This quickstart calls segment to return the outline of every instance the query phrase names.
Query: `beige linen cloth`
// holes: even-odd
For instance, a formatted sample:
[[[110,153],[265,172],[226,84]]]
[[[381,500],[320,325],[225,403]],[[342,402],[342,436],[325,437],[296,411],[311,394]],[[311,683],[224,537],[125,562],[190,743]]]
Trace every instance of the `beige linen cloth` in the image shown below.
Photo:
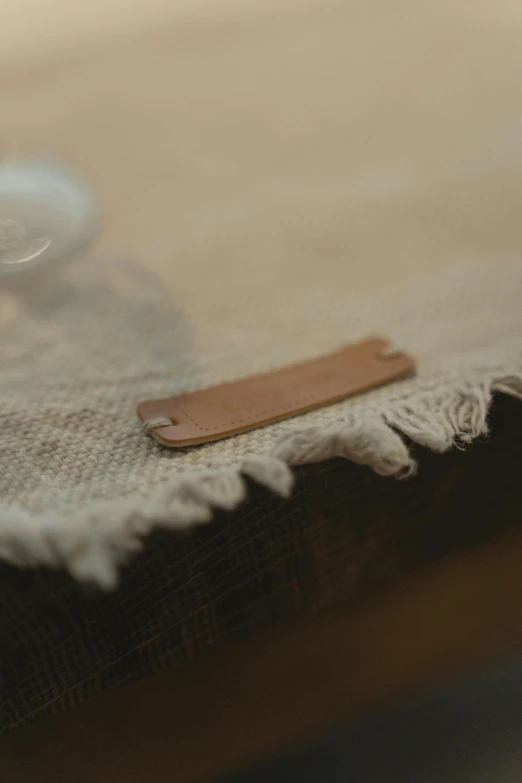
[[[290,465],[340,455],[368,465],[386,476],[413,474],[414,462],[398,432],[441,452],[486,433],[489,400],[495,387],[517,393],[522,372],[522,12],[520,3],[445,1],[280,2],[277,7],[251,3],[210,13],[27,63],[2,63],[0,79],[1,132],[7,156],[14,139],[19,157],[57,158],[85,172],[100,194],[105,219],[97,251],[40,277],[26,277],[21,291],[0,280],[0,557],[15,564],[65,567],[76,577],[111,587],[117,582],[118,567],[155,525],[178,529],[210,521],[213,507],[232,509],[245,497],[244,473],[285,495],[291,491]],[[163,449],[143,433],[135,415],[136,402],[247,376],[334,350],[360,337],[383,334],[418,358],[417,377],[276,425],[207,446],[179,451]]]

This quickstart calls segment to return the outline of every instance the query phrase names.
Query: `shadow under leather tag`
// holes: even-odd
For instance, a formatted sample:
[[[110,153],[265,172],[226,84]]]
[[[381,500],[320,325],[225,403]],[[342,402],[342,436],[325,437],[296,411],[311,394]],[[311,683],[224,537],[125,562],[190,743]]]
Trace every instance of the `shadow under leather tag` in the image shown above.
[[[414,360],[403,353],[386,354],[390,344],[384,339],[371,339],[346,347],[339,351],[310,361],[285,367],[268,373],[169,398],[145,401],[138,406],[138,415],[154,438],[162,444],[172,447],[182,447],[205,443],[238,434],[312,410],[379,386],[408,374],[414,370]]]

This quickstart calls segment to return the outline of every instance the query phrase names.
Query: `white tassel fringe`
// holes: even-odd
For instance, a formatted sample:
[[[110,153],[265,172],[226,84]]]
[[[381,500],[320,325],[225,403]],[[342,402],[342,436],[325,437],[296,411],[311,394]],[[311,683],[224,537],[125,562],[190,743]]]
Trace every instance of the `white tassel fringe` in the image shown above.
[[[215,508],[229,511],[237,507],[246,497],[245,475],[283,497],[289,497],[293,481],[289,466],[322,461],[335,457],[342,457],[371,468],[380,475],[405,478],[416,473],[416,463],[398,432],[421,445],[441,453],[455,445],[466,444],[478,436],[487,434],[487,416],[493,389],[522,398],[522,377],[517,375],[497,379],[494,383],[465,384],[440,392],[433,391],[422,396],[397,401],[383,414],[354,416],[334,428],[307,427],[289,436],[270,455],[250,456],[237,466],[178,476],[156,489],[148,500],[132,497],[120,500],[101,502],[75,516],[74,521],[58,514],[37,515],[15,508],[4,511],[0,517],[0,559],[21,567],[43,566],[67,569],[76,580],[93,582],[105,590],[117,586],[119,566],[142,546],[141,539],[155,527],[182,530],[210,522]]]

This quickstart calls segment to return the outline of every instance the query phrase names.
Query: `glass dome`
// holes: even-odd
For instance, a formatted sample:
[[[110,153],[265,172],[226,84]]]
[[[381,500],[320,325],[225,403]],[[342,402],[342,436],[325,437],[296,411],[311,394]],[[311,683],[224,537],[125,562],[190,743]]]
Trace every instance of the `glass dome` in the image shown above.
[[[58,258],[78,253],[90,242],[96,229],[97,215],[95,199],[89,187],[61,166],[38,162],[18,162],[0,164],[0,275],[17,273]]]

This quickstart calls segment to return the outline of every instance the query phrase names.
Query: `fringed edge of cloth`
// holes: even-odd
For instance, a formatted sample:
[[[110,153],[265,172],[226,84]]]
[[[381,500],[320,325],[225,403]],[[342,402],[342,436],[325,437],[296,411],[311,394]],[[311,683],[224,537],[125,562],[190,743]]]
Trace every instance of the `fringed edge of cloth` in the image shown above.
[[[247,493],[246,475],[276,494],[287,497],[291,494],[293,479],[291,466],[324,461],[338,456],[369,467],[380,475],[404,479],[416,474],[417,464],[402,436],[413,442],[438,452],[444,452],[454,447],[462,447],[488,432],[487,418],[493,392],[498,391],[522,398],[522,371],[508,376],[503,374],[484,382],[473,381],[424,389],[388,404],[384,412],[376,413],[351,414],[335,426],[302,428],[279,442],[270,454],[248,456],[231,468],[200,471],[178,475],[156,487],[148,498],[131,496],[120,499],[100,501],[74,513],[74,520],[64,513],[35,514],[20,508],[11,508],[0,513],[0,559],[21,567],[41,567],[65,568],[76,580],[93,583],[104,589],[114,589],[118,582],[120,566],[142,548],[142,539],[154,529],[184,530],[211,522],[215,508],[230,511],[245,500]]]

